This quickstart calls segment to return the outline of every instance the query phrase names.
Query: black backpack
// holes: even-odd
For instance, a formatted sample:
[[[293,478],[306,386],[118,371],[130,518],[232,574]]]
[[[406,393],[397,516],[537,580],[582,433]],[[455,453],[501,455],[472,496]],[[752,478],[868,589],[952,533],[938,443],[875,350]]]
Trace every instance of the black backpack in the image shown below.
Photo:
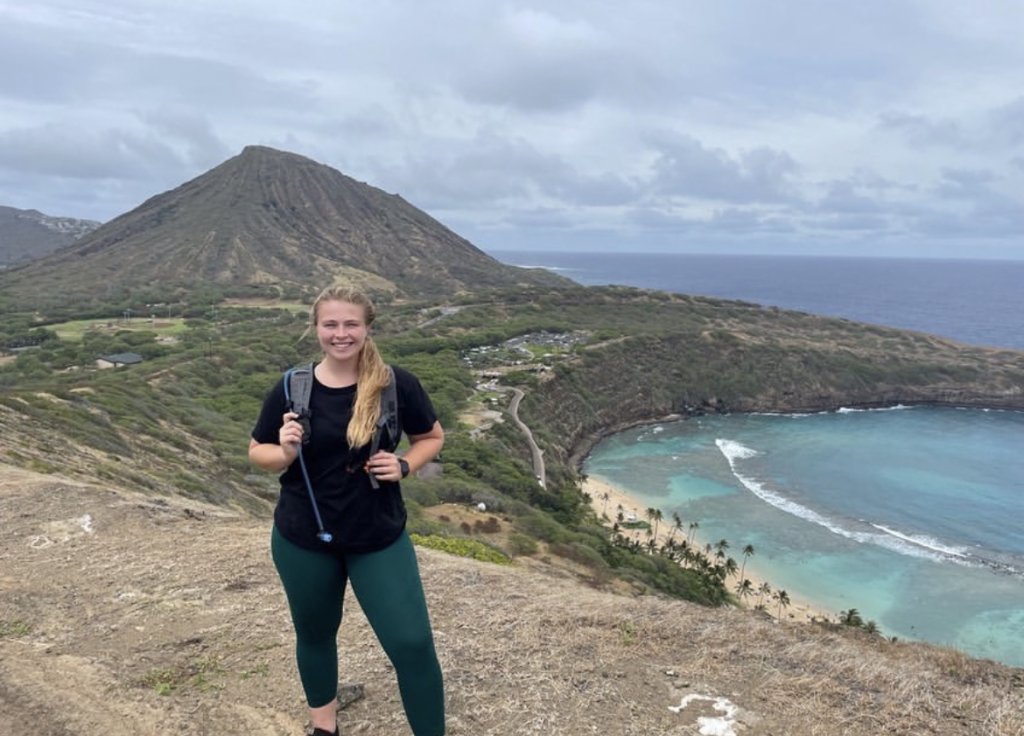
[[[400,442],[401,434],[398,415],[396,382],[394,369],[388,364],[389,381],[380,395],[381,409],[375,432],[371,441],[369,456],[372,457],[380,448],[392,453]],[[303,428],[303,444],[308,443],[311,433],[309,405],[313,380],[313,363],[308,363],[290,369],[285,373],[284,382],[285,398],[289,405],[290,410],[298,415],[298,420]],[[370,473],[371,486],[375,489],[379,487],[376,478]]]

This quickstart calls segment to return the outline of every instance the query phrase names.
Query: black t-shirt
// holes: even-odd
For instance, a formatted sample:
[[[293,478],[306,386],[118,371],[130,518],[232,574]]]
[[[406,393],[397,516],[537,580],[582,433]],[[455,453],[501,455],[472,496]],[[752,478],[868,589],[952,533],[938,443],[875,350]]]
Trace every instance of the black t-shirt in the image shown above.
[[[281,492],[275,512],[275,526],[285,538],[297,545],[312,549],[332,549],[345,552],[372,552],[387,547],[399,537],[405,526],[406,513],[398,482],[380,482],[379,489],[373,489],[364,466],[369,454],[369,445],[354,450],[347,444],[346,431],[352,412],[357,387],[330,388],[317,381],[314,372],[310,404],[311,437],[309,443],[302,446],[302,454],[325,530],[332,534],[333,540],[329,545],[316,539],[318,528],[299,460],[295,460],[280,476]],[[394,370],[397,394],[399,425],[405,434],[414,435],[429,432],[436,421],[436,415],[427,393],[413,374],[395,365]],[[251,437],[258,443],[278,444],[283,415],[287,410],[282,377],[267,395]]]

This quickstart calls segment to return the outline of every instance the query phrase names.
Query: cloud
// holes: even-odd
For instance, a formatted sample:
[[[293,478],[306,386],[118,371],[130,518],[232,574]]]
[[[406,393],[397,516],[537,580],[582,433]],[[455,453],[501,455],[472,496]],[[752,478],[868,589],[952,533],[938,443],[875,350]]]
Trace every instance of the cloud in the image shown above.
[[[18,182],[22,189],[36,188],[69,203],[65,209],[42,204],[47,213],[105,220],[124,212],[159,192],[172,188],[236,154],[213,134],[207,121],[200,116],[163,110],[111,118],[113,122],[91,117],[0,131],[0,173],[6,181]],[[8,197],[4,203],[16,201]]]
[[[172,148],[153,135],[120,129],[89,130],[73,124],[63,125],[54,123],[32,128],[9,130],[0,133],[0,166],[28,175],[38,175],[85,180],[110,178],[144,180],[156,173],[171,168],[181,172],[186,168]]]
[[[781,6],[640,0],[625,5],[583,0],[492,5],[453,0],[422,3],[298,0],[290,5],[254,0],[243,5],[219,0],[173,6],[151,0],[39,0],[0,7],[0,203],[103,219],[197,175],[254,142],[298,152],[400,195],[452,225],[537,245],[545,238],[578,246],[590,241],[634,247],[656,238],[729,244],[734,250],[777,242],[810,250],[847,248],[852,236],[925,243],[945,225],[967,233],[971,224],[1021,250],[1013,209],[1024,211],[1024,78],[1024,47],[1017,39],[1024,7],[994,0],[831,4],[800,0]]]
[[[1014,147],[1024,147],[1024,96],[1020,96],[1015,99],[991,111],[990,120],[993,131],[999,139]]]
[[[89,107],[103,105],[168,106],[183,105],[200,109],[269,110],[289,106],[308,106],[316,102],[305,82],[276,80],[273,71],[240,66],[216,57],[216,48],[194,47],[182,52],[164,52],[140,45],[123,31],[115,38],[94,38],[83,28],[70,23],[55,25],[35,19],[7,18],[0,25],[0,63],[6,70],[21,70],[0,75],[0,96],[14,99]]]
[[[163,139],[177,141],[183,150],[185,159],[191,167],[211,169],[237,152],[230,149],[214,132],[208,118],[191,112],[169,109],[141,111],[139,118]]]
[[[689,135],[678,135],[662,141],[657,157],[652,166],[652,189],[660,194],[736,202],[776,202],[790,200],[795,195],[789,178],[799,170],[797,163],[787,153],[762,147],[732,155],[723,149],[709,148]]]
[[[879,213],[884,208],[884,201],[878,189],[871,190],[867,189],[861,184],[855,181],[844,180],[828,182],[826,192],[815,205],[815,209],[819,212],[847,215],[869,215]]]
[[[584,21],[561,19],[549,12],[526,8],[506,8],[487,31],[487,47],[473,63],[465,65],[454,78],[454,87],[469,100],[490,104],[507,105],[526,111],[564,111],[576,107],[597,95],[602,85],[602,79],[611,66],[610,50],[601,33]]]
[[[996,180],[996,176],[991,171],[974,169],[945,169],[942,173],[942,180],[935,190],[940,196],[952,199],[975,200],[988,198],[993,192],[992,186]]]
[[[915,147],[936,146],[953,147],[967,143],[965,134],[958,123],[949,119],[931,120],[922,115],[903,112],[884,112],[879,119],[879,128],[883,131],[891,131],[902,135],[908,144]]]
[[[490,131],[480,135],[467,145],[449,144],[445,147],[438,146],[435,152],[415,155],[389,168],[380,170],[380,178],[387,182],[387,188],[408,192],[410,199],[430,208],[446,208],[456,202],[460,208],[471,204],[516,206],[528,211],[534,209],[534,202],[549,202],[570,210],[579,207],[617,205],[636,200],[638,196],[635,185],[622,176],[608,171],[592,174],[580,171],[562,156],[546,153],[528,141],[500,131]]]

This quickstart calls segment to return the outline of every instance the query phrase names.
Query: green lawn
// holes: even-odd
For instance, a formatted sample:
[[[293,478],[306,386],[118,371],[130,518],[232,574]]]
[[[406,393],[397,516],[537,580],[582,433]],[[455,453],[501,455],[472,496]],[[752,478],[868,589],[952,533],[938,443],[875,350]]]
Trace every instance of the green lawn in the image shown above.
[[[85,333],[91,331],[104,331],[112,333],[124,330],[135,331],[149,331],[161,335],[177,336],[185,331],[185,320],[181,318],[159,318],[154,319],[138,317],[133,317],[128,320],[121,318],[104,318],[96,319],[74,320],[46,327],[52,330],[63,340],[81,341]]]

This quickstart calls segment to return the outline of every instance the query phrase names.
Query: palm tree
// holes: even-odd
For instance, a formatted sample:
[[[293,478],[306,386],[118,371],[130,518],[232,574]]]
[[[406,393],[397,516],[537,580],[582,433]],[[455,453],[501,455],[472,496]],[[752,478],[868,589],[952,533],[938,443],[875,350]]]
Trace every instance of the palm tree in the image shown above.
[[[737,572],[738,567],[734,559],[730,557],[727,557],[724,563],[724,567],[726,571],[727,575],[731,575]]]
[[[745,569],[745,565],[748,558],[754,554],[754,548],[751,544],[747,544],[742,550],[743,558],[743,562],[741,568],[739,577],[742,579],[744,574]]]
[[[669,537],[661,546],[658,551],[662,556],[674,561],[675,557],[675,544]]]
[[[671,527],[669,539],[671,540],[674,536],[677,531],[681,531],[682,524],[682,520],[677,511],[672,513],[673,522],[673,526]]]
[[[729,542],[725,539],[721,539],[713,545],[718,552],[724,553],[730,547]]]
[[[656,513],[656,509],[652,507],[648,507],[645,511],[645,515],[648,521],[648,522],[654,523]],[[650,531],[654,528],[652,527],[648,529]]]
[[[692,553],[689,545],[685,539],[682,539],[675,545],[678,553],[680,564],[684,566],[688,566],[691,560]]]
[[[859,612],[856,608],[852,608],[840,612],[840,623],[846,626],[857,627],[862,627],[864,622]]]
[[[655,524],[654,531],[654,537],[657,538],[658,528],[658,524],[663,518],[663,512],[659,509],[655,508],[653,511],[653,519]]]
[[[601,497],[604,503],[602,510],[602,516],[606,515],[606,510],[608,502],[610,498],[610,495],[608,491],[604,491]]]
[[[766,595],[771,595],[772,591],[771,585],[766,581],[762,582],[757,591],[759,595],[757,606],[762,608],[763,604],[763,600]]]
[[[692,521],[688,526],[688,532],[687,541],[692,543],[693,539],[692,539],[695,532],[700,526],[697,521]]]
[[[746,579],[742,579],[740,583],[737,584],[736,591],[742,600],[754,593],[754,587],[750,580]]]
[[[789,606],[791,602],[786,590],[780,590],[775,593],[774,597],[778,603],[779,607],[778,617],[781,622],[782,616],[782,609]]]

